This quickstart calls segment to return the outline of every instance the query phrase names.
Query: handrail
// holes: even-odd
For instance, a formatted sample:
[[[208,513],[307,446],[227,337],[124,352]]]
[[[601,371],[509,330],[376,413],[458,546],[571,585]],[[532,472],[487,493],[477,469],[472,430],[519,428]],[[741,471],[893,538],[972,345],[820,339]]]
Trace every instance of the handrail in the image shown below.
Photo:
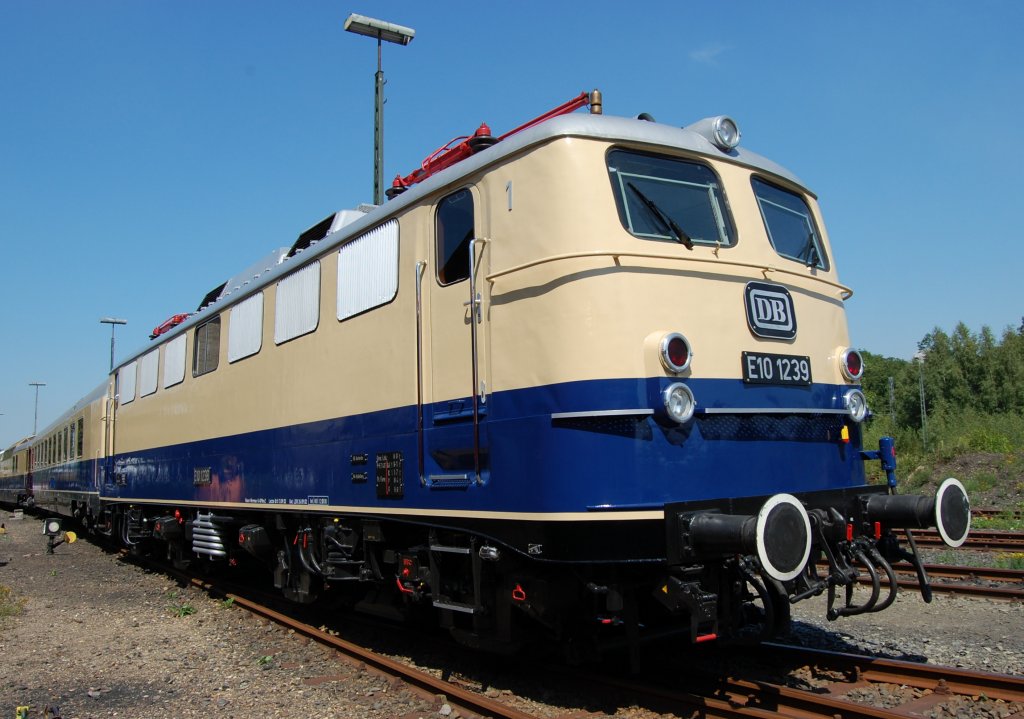
[[[611,257],[617,264],[619,259],[624,257],[633,258],[667,260],[731,266],[759,270],[767,280],[771,273],[782,273],[822,283],[839,290],[840,298],[845,301],[853,296],[853,290],[840,283],[791,270],[768,265],[715,258],[685,257],[674,255],[625,251],[599,250],[595,251],[568,253],[549,256],[497,271],[485,276],[484,279],[493,284],[498,278],[544,264],[573,259]]]

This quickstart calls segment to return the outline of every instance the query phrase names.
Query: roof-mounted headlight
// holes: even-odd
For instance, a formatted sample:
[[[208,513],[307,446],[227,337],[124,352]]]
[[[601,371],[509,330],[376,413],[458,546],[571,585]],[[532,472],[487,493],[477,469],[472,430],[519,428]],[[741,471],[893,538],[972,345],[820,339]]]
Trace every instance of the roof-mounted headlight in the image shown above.
[[[725,115],[703,119],[685,128],[702,136],[724,152],[728,152],[738,147],[741,137],[741,133],[736,122],[731,118]]]
[[[721,150],[731,150],[738,146],[741,136],[740,130],[734,120],[726,116],[714,117],[713,130],[713,141]]]

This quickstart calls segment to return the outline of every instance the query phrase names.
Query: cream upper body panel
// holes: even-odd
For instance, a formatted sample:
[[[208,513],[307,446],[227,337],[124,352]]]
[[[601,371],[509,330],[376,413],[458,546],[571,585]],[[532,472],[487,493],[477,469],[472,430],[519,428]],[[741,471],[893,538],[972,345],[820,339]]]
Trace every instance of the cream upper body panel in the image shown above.
[[[679,330],[693,343],[694,357],[690,372],[693,377],[738,378],[741,349],[811,356],[815,381],[841,382],[834,351],[849,344],[842,301],[850,292],[839,283],[834,269],[813,269],[777,254],[770,243],[751,186],[752,169],[732,163],[689,157],[709,164],[721,179],[738,237],[733,247],[695,246],[691,250],[675,242],[636,238],[624,229],[617,214],[605,157],[612,143],[571,138],[556,141],[488,176],[486,183],[493,206],[505,201],[508,182],[512,183],[512,210],[495,213],[487,253],[493,368],[496,390],[576,380],[664,375],[656,357],[644,349],[647,336]],[[793,341],[781,342],[753,337],[745,319],[743,291],[749,281],[778,282],[789,288],[802,331]],[[806,196],[819,228],[823,228],[813,197]]]

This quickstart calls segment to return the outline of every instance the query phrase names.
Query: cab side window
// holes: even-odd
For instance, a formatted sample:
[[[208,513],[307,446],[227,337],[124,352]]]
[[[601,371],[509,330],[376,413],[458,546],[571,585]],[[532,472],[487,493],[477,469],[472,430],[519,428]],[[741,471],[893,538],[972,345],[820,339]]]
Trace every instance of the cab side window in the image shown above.
[[[437,276],[440,284],[447,285],[469,278],[470,273],[469,245],[474,236],[474,207],[472,194],[467,188],[441,199],[436,216],[436,240]]]

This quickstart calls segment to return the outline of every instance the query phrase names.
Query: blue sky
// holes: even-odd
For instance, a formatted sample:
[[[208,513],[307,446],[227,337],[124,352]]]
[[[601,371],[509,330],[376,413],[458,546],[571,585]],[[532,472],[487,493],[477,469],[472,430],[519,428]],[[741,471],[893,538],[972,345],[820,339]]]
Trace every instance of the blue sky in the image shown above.
[[[877,353],[909,358],[930,328],[1018,326],[1024,313],[1020,290],[1024,256],[1016,213],[1024,193],[1024,153],[1018,133],[1024,96],[1024,2],[656,2],[374,3],[165,0],[1,0],[0,16],[0,305],[3,309],[0,364],[0,446],[32,432],[34,380],[48,383],[39,396],[40,429],[102,380],[109,362],[109,328],[97,320],[114,314],[130,321],[118,331],[118,356],[144,345],[152,328],[173,313],[193,310],[205,292],[331,212],[372,200],[372,102],[375,42],[342,31],[346,16],[354,11],[417,29],[410,46],[386,45],[386,178],[410,172],[431,150],[487,121],[497,135],[589,88],[602,89],[608,114],[650,113],[660,121],[682,126],[709,115],[730,114],[741,124],[744,145],[790,168],[819,194],[841,280],[857,292],[847,304],[853,344]]]

